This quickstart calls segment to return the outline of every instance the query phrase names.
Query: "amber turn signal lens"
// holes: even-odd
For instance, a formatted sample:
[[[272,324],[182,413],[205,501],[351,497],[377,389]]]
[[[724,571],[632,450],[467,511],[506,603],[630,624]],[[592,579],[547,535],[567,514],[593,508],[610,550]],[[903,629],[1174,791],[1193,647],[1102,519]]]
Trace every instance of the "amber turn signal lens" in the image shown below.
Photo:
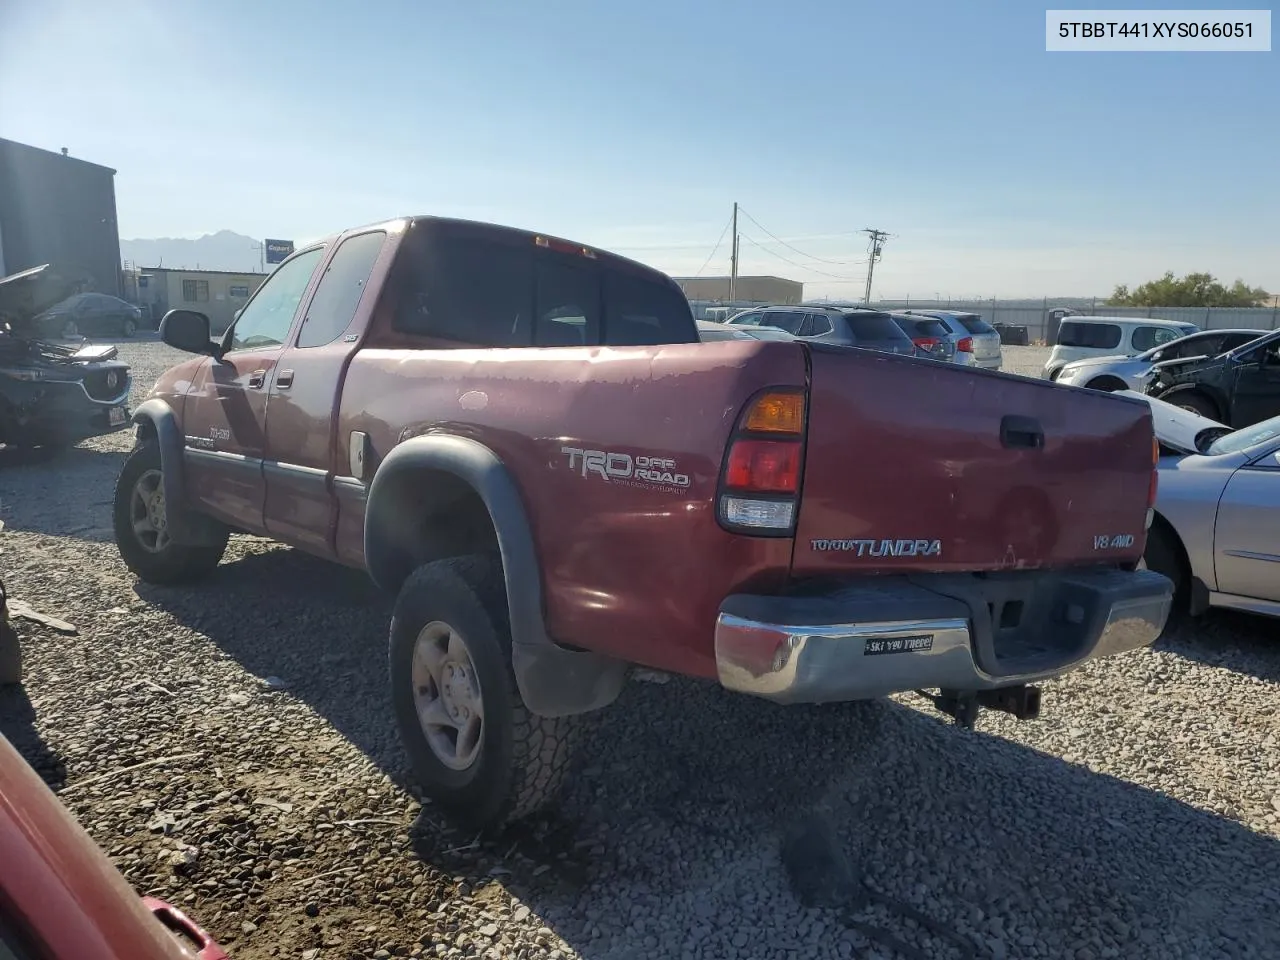
[[[799,393],[768,393],[756,400],[748,412],[743,427],[746,431],[793,434],[798,435],[802,433],[804,422],[804,395]]]

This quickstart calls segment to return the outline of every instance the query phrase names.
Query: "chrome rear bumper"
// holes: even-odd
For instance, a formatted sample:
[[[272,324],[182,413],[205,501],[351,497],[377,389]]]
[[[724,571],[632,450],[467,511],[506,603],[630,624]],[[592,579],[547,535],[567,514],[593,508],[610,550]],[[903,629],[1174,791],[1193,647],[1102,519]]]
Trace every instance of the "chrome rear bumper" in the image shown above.
[[[800,598],[730,597],[722,607],[714,633],[719,682],[728,689],[786,703],[812,703],[867,699],[918,689],[974,691],[1035,682],[1065,673],[1087,661],[1151,645],[1163,629],[1173,600],[1171,581],[1149,571],[1103,570],[1071,574],[1033,574],[988,580],[960,575],[913,578],[912,582],[877,577],[825,596]],[[996,608],[1012,601],[1028,611],[1022,622],[1010,627]]]

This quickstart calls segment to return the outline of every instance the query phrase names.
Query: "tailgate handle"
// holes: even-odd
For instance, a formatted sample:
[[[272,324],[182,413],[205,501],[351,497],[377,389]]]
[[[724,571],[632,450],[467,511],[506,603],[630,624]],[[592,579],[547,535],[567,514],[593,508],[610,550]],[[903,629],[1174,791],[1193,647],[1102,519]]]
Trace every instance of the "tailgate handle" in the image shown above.
[[[1044,445],[1044,431],[1036,418],[1019,415],[1005,415],[1001,421],[1001,444],[1008,448],[1042,449]]]

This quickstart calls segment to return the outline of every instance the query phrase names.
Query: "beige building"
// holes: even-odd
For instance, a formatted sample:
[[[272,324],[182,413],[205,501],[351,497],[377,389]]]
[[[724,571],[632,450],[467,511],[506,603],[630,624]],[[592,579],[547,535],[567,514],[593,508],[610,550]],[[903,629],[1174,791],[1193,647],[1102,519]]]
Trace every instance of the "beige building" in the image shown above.
[[[149,267],[138,270],[135,281],[138,303],[156,326],[168,310],[181,308],[194,310],[206,314],[210,320],[211,330],[216,334],[223,332],[231,323],[235,315],[265,278],[267,274]]]
[[[803,283],[774,276],[739,276],[736,281],[732,298],[730,296],[730,277],[716,277],[674,278],[676,283],[683,289],[688,299],[703,301],[726,301],[783,304],[797,304],[803,302]]]

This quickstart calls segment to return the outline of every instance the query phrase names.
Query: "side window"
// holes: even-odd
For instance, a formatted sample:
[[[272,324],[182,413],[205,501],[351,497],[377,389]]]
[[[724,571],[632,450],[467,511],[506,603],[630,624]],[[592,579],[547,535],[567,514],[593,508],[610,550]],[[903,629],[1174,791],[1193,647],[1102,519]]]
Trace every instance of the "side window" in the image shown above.
[[[765,314],[762,321],[762,325],[780,329],[797,336],[805,320],[805,314],[793,311],[779,311]]]
[[[747,312],[731,318],[732,325],[756,326],[760,325],[763,315],[761,312]]]
[[[333,342],[349,326],[360,303],[373,267],[386,238],[385,232],[377,231],[349,237],[338,247],[318,285],[299,333],[297,345],[302,348],[320,346]]]
[[[660,283],[619,273],[608,272],[604,279],[605,307],[603,343],[614,346],[636,346],[696,342],[691,310],[685,297],[679,290]]]
[[[804,336],[821,336],[831,332],[833,327],[830,317],[824,314],[809,314],[805,330]]]
[[[1123,331],[1119,325],[1107,323],[1085,323],[1071,321],[1062,323],[1056,343],[1061,346],[1095,349],[1114,349],[1120,345]]]
[[[1135,328],[1132,333],[1132,346],[1135,351],[1143,352],[1157,346],[1174,341],[1178,338],[1178,334],[1173,330],[1167,328],[1143,326]]]
[[[598,274],[587,268],[574,266],[548,259],[539,263],[537,269],[537,290],[534,329],[534,346],[569,346],[594,345],[600,343],[600,307],[601,295]]]
[[[304,252],[284,263],[266,280],[242,311],[231,329],[230,350],[265,348],[282,345],[287,337],[298,307],[323,252],[323,248],[316,248]]]
[[[457,341],[465,345],[492,346],[526,346],[530,343],[533,266],[529,251],[481,239],[411,234],[398,258],[399,298],[392,326],[396,331]]]
[[[1225,352],[1233,350],[1257,338],[1257,335],[1250,333],[1226,334],[1218,352]]]

